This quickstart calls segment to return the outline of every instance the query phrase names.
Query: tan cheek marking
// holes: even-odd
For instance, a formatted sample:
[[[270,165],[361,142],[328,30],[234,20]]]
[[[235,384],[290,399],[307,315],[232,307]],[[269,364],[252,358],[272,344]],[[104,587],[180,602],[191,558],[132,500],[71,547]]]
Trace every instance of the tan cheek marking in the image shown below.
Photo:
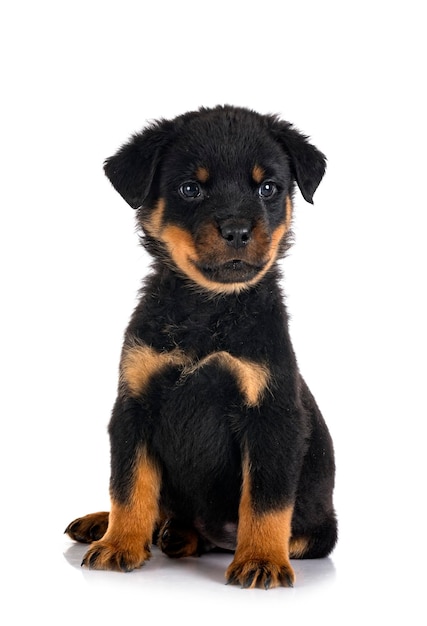
[[[220,234],[218,226],[211,222],[201,226],[198,230],[195,240],[198,249],[203,250],[203,257],[208,259],[213,255],[215,259],[219,257],[219,253],[224,254],[224,249],[226,247]]]
[[[219,365],[227,369],[236,379],[241,393],[245,399],[245,403],[249,406],[254,406],[258,405],[264,392],[268,386],[270,375],[268,368],[261,364],[245,359],[234,357],[226,351],[221,351],[209,355],[203,359],[198,363],[185,371],[189,373],[214,361],[217,361]]]
[[[262,270],[250,281],[246,284],[251,285],[256,284],[265,275],[275,262],[277,258],[280,244],[287,231],[287,224],[280,224],[273,233],[271,238],[270,253],[270,257],[268,261]]]
[[[203,167],[199,167],[196,172],[196,179],[201,183],[205,183],[208,181],[209,177],[209,172],[207,168]]]
[[[250,246],[250,258],[255,262],[261,263],[269,258],[271,239],[267,225],[262,220],[261,222],[256,223],[252,231],[252,236]]]
[[[255,165],[252,171],[252,177],[254,181],[258,184],[260,184],[263,180],[265,176],[265,172],[263,168],[259,165]]]
[[[208,279],[195,267],[193,262],[197,262],[198,256],[191,234],[187,231],[177,226],[173,225],[164,228],[161,234],[161,239],[165,244],[172,259],[178,268],[189,278],[195,283],[207,290],[218,293],[229,293],[238,292],[247,287],[247,283],[217,283]]]
[[[291,200],[289,196],[287,196],[285,204],[285,212],[286,216],[285,221],[286,231],[288,231],[291,225],[292,217],[292,204]]]
[[[165,209],[166,203],[164,199],[160,198],[148,217],[147,218],[143,218],[141,222],[143,227],[149,235],[155,238],[159,238],[162,229],[163,217]]]
[[[123,352],[121,363],[120,376],[120,382],[133,396],[137,396],[146,390],[149,383],[156,374],[166,367],[171,366],[181,366],[189,363],[189,358],[184,355],[182,351],[176,349],[170,352],[161,353],[149,346],[135,343],[135,345],[125,346]]]
[[[185,269],[192,266],[191,260],[197,262],[198,256],[191,234],[181,227],[175,225],[165,226],[161,236],[162,241],[165,243],[172,258],[180,268]]]
[[[252,280],[246,284],[249,286],[256,284],[268,271],[272,266],[276,260],[278,255],[280,244],[290,227],[292,214],[292,205],[290,197],[288,196],[285,203],[285,222],[279,225],[272,234],[270,248],[270,258],[260,273],[255,276]]]
[[[166,244],[169,254],[179,269],[194,282],[203,288],[218,294],[231,293],[238,293],[246,289],[259,282],[273,265],[277,258],[281,241],[290,228],[292,212],[292,204],[290,198],[287,196],[285,207],[285,222],[279,225],[273,233],[271,239],[269,260],[264,267],[254,278],[247,282],[229,283],[219,283],[208,279],[195,267],[194,262],[197,262],[198,256],[192,236],[189,232],[178,226],[173,225],[164,227],[160,234],[159,238]]]

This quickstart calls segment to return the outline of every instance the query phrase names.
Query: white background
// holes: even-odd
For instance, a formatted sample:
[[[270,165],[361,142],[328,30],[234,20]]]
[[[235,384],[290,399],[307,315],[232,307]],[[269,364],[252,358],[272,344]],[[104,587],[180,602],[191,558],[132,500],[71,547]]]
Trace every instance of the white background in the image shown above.
[[[413,1],[232,2],[26,1],[3,1],[0,15],[1,77],[1,226],[1,523],[4,623],[86,624],[119,621],[199,624],[206,619],[252,623],[269,622],[309,624],[384,623],[393,616],[411,624],[425,624],[426,546],[425,512],[425,329],[426,59],[424,3]],[[223,573],[230,559],[223,555],[173,562],[157,552],[147,566],[130,575],[84,571],[78,566],[84,551],[61,534],[74,517],[108,507],[109,449],[106,427],[114,398],[122,336],[149,262],[134,233],[133,213],[103,176],[102,161],[149,120],[172,116],[197,107],[225,103],[248,106],[263,113],[278,113],[304,131],[328,157],[328,170],[311,207],[296,195],[295,246],[283,265],[293,340],[300,366],[322,409],[334,439],[337,459],[336,506],[340,523],[340,542],[330,560],[295,563],[298,579],[294,590],[246,591],[223,585]]]

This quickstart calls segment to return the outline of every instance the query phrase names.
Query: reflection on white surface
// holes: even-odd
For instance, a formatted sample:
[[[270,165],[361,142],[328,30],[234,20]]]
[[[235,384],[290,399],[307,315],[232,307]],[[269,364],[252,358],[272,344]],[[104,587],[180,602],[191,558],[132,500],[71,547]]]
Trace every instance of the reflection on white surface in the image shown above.
[[[21,626],[39,621],[49,625],[86,625],[130,622],[134,624],[154,621],[161,626],[172,623],[198,626],[201,621],[221,622],[226,626],[234,621],[248,625],[266,624],[269,620],[284,624],[293,619],[297,625],[343,626],[351,616],[353,622],[368,625],[378,623],[388,615],[404,619],[410,616],[410,626],[423,625],[423,613],[418,609],[420,580],[415,569],[406,577],[396,578],[393,555],[383,552],[365,561],[357,541],[341,544],[329,559],[313,560],[292,560],[297,578],[294,588],[285,588],[244,590],[237,586],[225,584],[224,573],[233,555],[227,554],[208,554],[199,558],[169,559],[154,547],[152,559],[140,569],[129,573],[89,570],[79,566],[87,546],[72,542],[58,533],[55,541],[29,541],[21,553],[8,545],[15,560],[8,556],[7,563],[11,563],[3,592],[4,600],[0,608],[5,614],[2,624]],[[40,537],[44,524],[36,522],[33,531]],[[409,606],[404,600],[409,597],[415,598]]]
[[[88,584],[97,584],[102,580],[123,579],[123,584],[135,585],[148,584],[169,584],[185,586],[189,583],[202,585],[207,589],[208,583],[213,586],[225,585],[225,571],[232,559],[232,555],[216,553],[206,554],[200,557],[193,557],[181,559],[171,559],[167,557],[157,548],[152,548],[152,557],[141,569],[125,574],[121,573],[97,571],[81,567],[81,561],[88,547],[81,544],[73,543],[64,551],[64,556],[69,565],[80,570]],[[297,578],[296,585],[300,588],[332,582],[335,576],[335,569],[331,558],[326,559],[306,560],[293,560],[292,562]]]

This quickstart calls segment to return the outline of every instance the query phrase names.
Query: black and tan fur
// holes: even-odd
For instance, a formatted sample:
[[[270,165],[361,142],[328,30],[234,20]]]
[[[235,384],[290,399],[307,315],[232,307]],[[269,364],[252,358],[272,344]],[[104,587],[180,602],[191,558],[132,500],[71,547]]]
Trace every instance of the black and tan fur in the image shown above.
[[[293,585],[295,575],[289,559],[325,557],[333,550],[338,535],[332,499],[335,467],[331,438],[314,399],[299,372],[290,339],[277,262],[289,245],[295,183],[309,203],[325,171],[325,157],[289,123],[245,109],[226,106],[190,112],[170,121],[160,120],[136,135],[105,163],[105,172],[118,192],[136,211],[137,220],[144,233],[143,243],[154,259],[152,273],[147,277],[124,338],[117,398],[109,426],[111,446],[111,511],[87,515],[72,522],[66,531],[74,540],[91,543],[82,563],[90,568],[128,571],[141,566],[148,559],[153,540],[170,557],[194,556],[216,548],[235,552],[226,574],[227,581],[244,587]]]

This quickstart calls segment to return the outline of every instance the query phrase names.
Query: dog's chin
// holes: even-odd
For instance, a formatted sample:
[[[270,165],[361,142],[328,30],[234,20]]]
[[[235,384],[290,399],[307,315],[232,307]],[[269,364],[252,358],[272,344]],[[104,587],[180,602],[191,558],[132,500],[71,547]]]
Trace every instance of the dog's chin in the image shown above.
[[[209,265],[197,264],[198,270],[203,274],[205,278],[213,282],[226,284],[239,283],[247,283],[253,280],[261,272],[265,265],[253,265],[241,260],[235,260],[231,260],[225,263],[217,265]]]

